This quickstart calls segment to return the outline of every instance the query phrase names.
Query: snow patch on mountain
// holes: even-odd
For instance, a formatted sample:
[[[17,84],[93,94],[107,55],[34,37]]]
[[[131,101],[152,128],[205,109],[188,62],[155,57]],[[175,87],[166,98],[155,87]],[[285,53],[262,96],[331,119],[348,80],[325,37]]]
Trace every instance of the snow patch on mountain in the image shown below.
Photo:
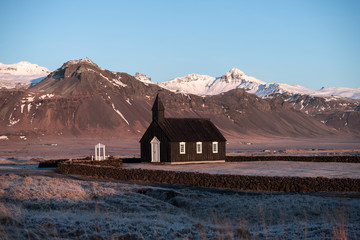
[[[14,64],[6,64],[0,63],[0,88],[6,88],[27,87],[32,84],[36,84],[44,78],[50,73],[50,70],[46,68],[26,61],[24,61]]]
[[[54,94],[47,94],[40,96],[39,99],[51,98],[54,97]]]
[[[115,78],[110,80],[109,79],[105,77],[100,73],[101,76],[105,78],[115,86],[120,87],[118,88],[122,87],[126,87],[127,85],[128,84],[124,84],[121,80],[121,77],[118,77],[116,80]]]
[[[15,119],[17,118],[13,117],[13,114],[15,110],[16,112],[16,110],[15,108],[14,111],[12,112],[9,118],[9,122],[8,126],[12,126],[16,124],[21,120],[19,119]]]
[[[291,94],[311,95],[309,96],[348,98],[360,99],[360,88],[350,89],[352,88],[331,87],[323,88],[319,90],[313,90],[297,85],[292,85],[284,83],[267,83],[254,77],[248,76],[241,70],[233,68],[222,76],[217,78],[206,75],[190,74],[183,77],[175,78],[169,81],[159,83],[159,86],[174,92],[192,94],[203,96],[208,95],[217,95],[234,89],[241,88],[248,92],[263,98],[271,97],[286,93]]]
[[[115,106],[112,102],[112,107],[115,112],[128,124],[126,125],[130,125],[126,118],[124,116],[119,110],[115,108]]]

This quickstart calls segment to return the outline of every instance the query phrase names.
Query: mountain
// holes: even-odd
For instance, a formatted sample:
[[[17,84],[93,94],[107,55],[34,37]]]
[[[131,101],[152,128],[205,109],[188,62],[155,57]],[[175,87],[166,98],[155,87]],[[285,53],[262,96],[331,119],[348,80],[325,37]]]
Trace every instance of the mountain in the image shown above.
[[[293,109],[291,105],[280,98],[262,99],[241,89],[236,89],[217,95],[205,97],[182,93],[178,94],[161,88],[156,84],[152,84],[147,80],[136,78],[126,73],[114,72],[101,68],[90,60],[86,59],[68,61],[36,85],[26,89],[0,90],[0,136],[6,136],[10,139],[19,139],[21,135],[27,138],[46,136],[59,136],[118,137],[125,139],[131,137],[140,139],[151,120],[151,109],[155,96],[159,92],[166,109],[165,116],[170,117],[195,117],[210,118],[221,130],[227,136],[281,136],[296,137],[327,136],[336,134],[340,132],[308,115]]]
[[[296,94],[320,97],[326,97],[349,98],[360,100],[360,88],[355,89],[335,87],[324,87],[319,90],[311,90],[298,85],[291,85],[283,83],[268,83],[247,75],[239,69],[233,68],[222,76],[220,77],[212,77],[207,75],[191,74],[164,82],[159,83],[159,86],[175,92],[179,92],[198,95],[202,96],[207,95],[216,95],[233,89],[240,88],[245,89],[248,93],[252,93],[263,98],[277,96],[281,94]]]
[[[50,73],[50,70],[44,67],[24,61],[14,64],[6,64],[0,63],[0,88],[28,88],[31,84],[35,84],[39,82]]]
[[[254,94],[262,99],[280,98],[285,102],[290,104],[293,109],[300,111],[315,118],[323,123],[336,129],[350,133],[360,134],[360,88],[356,89],[344,88],[323,88],[317,91],[308,89],[298,85],[292,85],[281,83],[267,83],[258,79],[246,75],[238,69],[234,68],[222,76],[217,78],[205,75],[191,74],[184,77],[180,77],[166,82],[159,83],[160,86],[177,93],[195,94],[201,96],[210,96],[222,94],[234,89],[243,89],[248,93]]]
[[[210,95],[215,95],[235,89],[239,88],[246,89],[247,92],[254,93],[261,85],[266,83],[253,77],[246,76],[243,72],[239,70],[234,68],[232,69],[221,77],[216,78],[207,75],[191,74],[168,81],[159,83],[158,85],[171,91],[183,93],[193,94],[201,96]]]

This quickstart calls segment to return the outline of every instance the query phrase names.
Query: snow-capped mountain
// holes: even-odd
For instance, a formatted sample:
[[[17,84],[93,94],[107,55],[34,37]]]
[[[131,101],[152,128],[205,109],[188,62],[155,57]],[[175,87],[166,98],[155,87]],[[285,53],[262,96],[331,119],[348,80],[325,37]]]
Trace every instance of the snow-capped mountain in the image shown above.
[[[40,65],[30,63],[30,62],[23,61],[15,64],[6,64],[0,63],[0,88],[7,88],[26,87],[38,83],[50,73],[50,70],[45,67],[39,66]]]
[[[183,77],[176,78],[167,82],[162,82],[158,83],[158,85],[164,88],[174,92],[186,93],[198,95],[202,96],[203,95],[217,95],[215,94],[211,94],[209,93],[210,89],[210,86],[216,79],[217,78],[206,75],[194,74],[190,74]]]
[[[152,82],[150,77],[146,76],[145,74],[141,74],[138,72],[136,72],[134,76],[136,79],[146,84],[153,84],[153,82]]]
[[[323,88],[319,90],[313,90],[297,85],[291,85],[283,83],[267,83],[256,78],[247,75],[239,69],[234,68],[220,77],[214,77],[205,75],[191,74],[186,76],[173,79],[169,81],[159,83],[160,86],[174,92],[179,92],[193,94],[202,96],[207,95],[215,95],[232,90],[232,89],[241,88],[250,93],[256,94],[258,96],[264,98],[276,96],[286,93],[291,95],[294,94],[306,95],[322,97],[334,97],[360,99],[360,88],[353,89],[349,88],[331,87]]]

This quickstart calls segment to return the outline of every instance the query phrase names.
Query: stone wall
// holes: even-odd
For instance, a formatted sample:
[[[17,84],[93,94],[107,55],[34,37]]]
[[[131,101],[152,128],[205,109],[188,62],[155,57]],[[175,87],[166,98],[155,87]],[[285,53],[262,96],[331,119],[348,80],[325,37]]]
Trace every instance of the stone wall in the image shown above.
[[[226,156],[226,161],[229,162],[237,162],[258,161],[289,161],[310,162],[341,162],[356,163],[360,163],[360,156]]]
[[[220,174],[217,175],[213,174],[190,172],[181,172],[157,170],[135,169],[130,169],[106,166],[96,166],[74,163],[60,163],[56,171],[60,173],[69,174],[74,174],[125,181],[137,181],[166,184],[175,184],[211,188],[216,188],[240,190],[270,191],[283,192],[360,192],[360,179],[341,178],[335,179],[319,177],[314,178],[286,177],[249,176]]]
[[[76,159],[72,160],[66,159],[61,159],[57,160],[49,160],[41,161],[38,166],[38,168],[54,168],[58,167],[60,163],[69,162],[67,163],[82,164],[93,165],[104,166],[108,166],[121,167],[123,163],[121,159],[109,159],[100,161],[96,161],[85,159]]]

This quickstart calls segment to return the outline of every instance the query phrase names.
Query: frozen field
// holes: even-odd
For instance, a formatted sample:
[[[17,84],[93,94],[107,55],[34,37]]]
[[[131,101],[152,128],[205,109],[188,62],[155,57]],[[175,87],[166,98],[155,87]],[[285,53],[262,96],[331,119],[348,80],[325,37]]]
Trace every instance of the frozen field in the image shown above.
[[[202,164],[171,165],[155,165],[146,163],[132,164],[124,164],[124,167],[130,168],[153,169],[175,171],[199,172],[201,173],[220,174],[247,175],[256,176],[285,176],[308,177],[346,178],[360,178],[360,164],[356,163],[343,163],[331,162],[327,163],[319,162],[297,162],[275,161],[256,161],[252,162],[228,162],[224,163]]]
[[[139,140],[142,134],[137,137],[131,138],[116,138],[94,139],[94,137],[88,138],[50,137],[42,136],[44,137],[23,141],[0,140],[0,152],[2,157],[27,157],[32,156],[47,159],[74,158],[80,158],[94,154],[94,145],[100,142],[106,145],[106,153],[113,156],[140,156],[140,149]],[[284,155],[288,154],[293,155],[317,155],[338,154],[342,155],[347,154],[352,155],[352,151],[357,152],[354,154],[359,154],[360,139],[347,136],[339,136],[316,138],[275,138],[253,137],[245,136],[244,138],[232,137],[227,138],[227,143],[226,147],[228,155],[267,155],[262,151],[266,149],[276,150],[278,154],[280,150],[296,150],[289,153],[283,153]],[[312,151],[312,149],[318,149],[322,151]]]
[[[351,239],[360,239],[360,200],[356,194],[326,193],[311,194],[265,193],[230,191],[176,186],[118,182],[114,181],[102,181],[74,176],[59,175],[50,170],[38,170],[35,165],[25,166],[16,166],[8,162],[0,166],[0,239],[120,239],[247,239],[251,237],[255,239],[340,239],[344,237]]]

